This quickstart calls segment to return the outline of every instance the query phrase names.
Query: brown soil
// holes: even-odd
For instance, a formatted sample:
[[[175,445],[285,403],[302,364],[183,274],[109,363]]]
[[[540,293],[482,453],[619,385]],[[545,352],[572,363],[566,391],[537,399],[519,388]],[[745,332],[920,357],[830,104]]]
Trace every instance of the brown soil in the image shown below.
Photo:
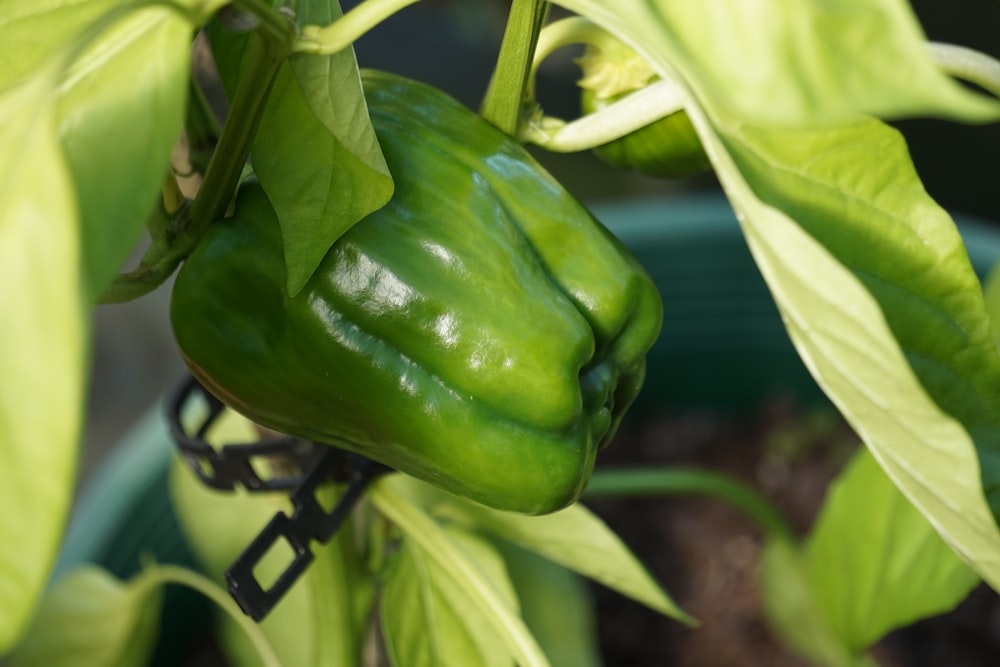
[[[811,664],[786,650],[773,638],[761,614],[756,582],[756,567],[762,540],[758,527],[732,507],[710,498],[602,499],[589,503],[636,553],[680,605],[701,621],[701,628],[689,629],[603,588],[595,587],[601,648],[608,667],[653,667],[663,665],[682,667],[805,667]],[[785,401],[773,401],[751,417],[735,419],[705,414],[659,416],[625,428],[599,459],[601,465],[673,465],[700,466],[731,475],[755,487],[784,512],[795,529],[805,535],[821,505],[828,485],[859,441],[830,408],[806,412]],[[983,667],[1000,664],[1000,597],[982,586],[954,611],[891,634],[873,652],[881,667]]]

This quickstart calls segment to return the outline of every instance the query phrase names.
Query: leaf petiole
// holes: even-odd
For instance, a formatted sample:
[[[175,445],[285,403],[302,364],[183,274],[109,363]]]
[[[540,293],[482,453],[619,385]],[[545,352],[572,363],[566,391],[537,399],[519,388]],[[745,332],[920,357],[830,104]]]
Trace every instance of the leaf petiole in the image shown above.
[[[222,609],[244,633],[256,650],[261,663],[266,667],[282,667],[281,662],[258,625],[242,612],[231,598],[214,582],[193,571],[175,565],[156,565],[139,575],[144,585],[151,587],[168,584],[180,585],[194,590],[208,598]]]
[[[693,494],[714,496],[728,502],[751,518],[771,537],[795,543],[795,534],[780,511],[754,490],[738,481],[721,474],[705,470],[672,467],[668,468],[604,469],[595,473],[584,495],[584,499],[589,499],[613,496],[618,497]]]
[[[334,54],[350,46],[363,35],[397,12],[417,2],[419,0],[366,0],[327,26],[308,25],[303,27],[300,35],[293,45],[292,52],[325,55]]]
[[[982,52],[966,47],[946,43],[928,42],[927,47],[935,63],[950,75],[962,79],[979,86],[996,96],[1000,97],[1000,61]]]
[[[531,121],[522,129],[518,140],[527,143],[532,143],[552,152],[575,152],[591,149],[619,138],[685,108],[686,92],[672,80],[662,79],[657,82],[623,98],[600,110],[569,122],[554,117],[546,116]]]

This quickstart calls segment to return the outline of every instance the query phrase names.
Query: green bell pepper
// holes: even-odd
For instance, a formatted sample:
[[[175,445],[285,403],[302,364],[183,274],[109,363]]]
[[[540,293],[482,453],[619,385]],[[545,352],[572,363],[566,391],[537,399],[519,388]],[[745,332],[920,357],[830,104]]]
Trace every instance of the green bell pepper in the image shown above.
[[[171,318],[176,340],[191,371],[226,404],[267,427],[357,452],[457,494],[495,508],[531,513],[553,512],[578,498],[590,477],[598,448],[609,441],[644,380],[645,354],[659,334],[663,310],[655,285],[628,251],[516,143],[439,90],[387,74],[367,72],[364,81],[370,113],[396,188],[390,204],[359,222],[334,244],[300,294],[288,297],[280,227],[264,190],[255,183],[241,188],[232,218],[215,222],[179,272],[172,295]]]

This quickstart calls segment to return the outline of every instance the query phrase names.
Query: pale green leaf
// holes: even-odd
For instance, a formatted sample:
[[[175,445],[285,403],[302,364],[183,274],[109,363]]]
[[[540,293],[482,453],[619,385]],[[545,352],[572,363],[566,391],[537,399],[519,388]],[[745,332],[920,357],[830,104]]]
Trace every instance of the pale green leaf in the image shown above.
[[[53,565],[72,496],[77,444],[81,423],[88,323],[78,280],[80,244],[75,196],[64,158],[57,141],[50,81],[40,77],[0,93],[0,212],[0,309],[4,320],[0,332],[0,488],[0,506],[5,507],[0,526],[0,655],[10,646],[21,633]]]
[[[120,582],[97,566],[82,566],[64,576],[48,591],[28,632],[9,660],[8,667],[146,667],[152,653],[159,628],[162,588],[160,582],[144,573],[127,583]]]
[[[507,573],[516,591],[524,621],[553,665],[570,665],[574,667],[599,667],[601,663],[594,606],[585,580],[572,571],[528,550],[498,539],[496,545],[503,558]]]
[[[873,119],[857,118],[817,131],[764,130],[735,118],[717,120],[714,129],[698,108],[688,109],[738,216],[753,255],[774,296],[796,348],[817,381],[855,429],[896,484],[940,532],[947,542],[991,584],[1000,587],[1000,538],[991,508],[1000,509],[1000,362],[988,324],[981,290],[952,220],[923,191],[899,133]]]
[[[375,508],[393,523],[441,570],[461,589],[498,635],[521,667],[546,667],[549,663],[507,596],[484,573],[449,535],[442,525],[411,500],[407,491],[408,481],[404,475],[394,474],[382,478],[374,484],[369,495]]]
[[[170,167],[171,149],[181,134],[190,64],[190,45],[193,26],[182,14],[162,5],[153,5],[129,13],[103,30],[72,63],[62,83],[58,108],[60,133],[79,196],[83,227],[85,275],[91,298],[95,301],[122,265],[139,238],[157,202],[160,189]]]
[[[57,126],[79,198],[83,247],[83,278],[90,300],[96,300],[132,251],[157,203],[158,192],[170,168],[171,149],[180,136],[190,67],[190,43],[196,27],[221,4],[220,0],[188,0],[175,6],[118,0],[46,0],[42,2],[12,0],[0,18],[0,43],[6,44],[5,52],[14,55],[10,70],[0,68],[0,87],[53,67],[58,73]]]
[[[711,2],[677,2],[673,0],[620,0],[610,3],[599,0],[555,0],[558,4],[593,20],[642,53],[659,73],[682,81],[710,113],[727,113],[758,124],[818,125],[860,112],[883,116],[938,115],[972,121],[994,120],[1000,113],[1000,103],[966,91],[935,68],[926,49],[924,37],[908,3],[901,0],[715,0]]]
[[[832,486],[808,541],[805,552],[806,575],[820,611],[834,634],[842,644],[857,653],[862,653],[889,631],[926,617],[949,611],[963,599],[979,580],[943,541],[928,522],[895,487],[868,452],[861,448]]]
[[[412,539],[404,538],[385,575],[381,609],[382,629],[389,658],[393,667],[433,667],[446,664],[475,665],[485,667],[509,667],[513,665],[513,657],[492,625],[490,620],[450,573]],[[502,561],[489,543],[467,532],[445,528],[444,532],[478,571],[493,585],[508,604],[516,608],[516,598]]]
[[[785,646],[806,658],[819,667],[874,667],[865,656],[855,656],[836,636],[820,612],[813,591],[810,586],[802,553],[792,544],[782,539],[770,539],[764,547],[759,565],[759,583],[762,609],[770,627]]]
[[[332,667],[354,667],[357,663],[373,590],[372,581],[359,575],[356,549],[352,542],[349,523],[329,544],[313,546],[315,558],[309,568],[259,626],[267,640],[283,664],[288,666],[320,664]],[[171,496],[185,534],[205,572],[216,581],[222,581],[222,575],[277,512],[290,510],[287,495],[279,493],[218,492],[205,487],[178,460],[171,471]],[[220,616],[220,642],[232,662],[240,667],[258,667],[266,664],[258,651],[246,641],[245,631],[228,616]],[[228,410],[208,435],[208,440],[218,445],[235,442],[253,442],[258,436],[253,424]],[[291,552],[283,543],[269,552],[254,571],[264,586],[276,578],[290,562]]]
[[[353,48],[328,56],[296,54],[278,72],[252,150],[253,167],[279,218],[288,272],[288,291],[293,296],[303,287],[335,240],[360,219],[388,202],[394,188],[370,121]],[[230,93],[234,90],[245,43],[243,37],[227,34],[216,27],[213,31],[213,46],[220,63],[219,71]],[[325,25],[342,15],[337,0],[307,0],[298,4],[299,23]]]
[[[0,18],[0,43],[5,45],[0,51],[0,91],[42,69],[47,60],[66,51],[86,29],[115,7],[121,4],[121,0],[5,0]]]
[[[688,623],[694,620],[674,603],[636,558],[606,524],[582,505],[576,504],[556,513],[539,516],[528,516],[496,510],[466,501],[412,478],[399,476],[392,481],[396,490],[435,516],[451,519],[504,539],[543,556],[621,593],[659,612]]]

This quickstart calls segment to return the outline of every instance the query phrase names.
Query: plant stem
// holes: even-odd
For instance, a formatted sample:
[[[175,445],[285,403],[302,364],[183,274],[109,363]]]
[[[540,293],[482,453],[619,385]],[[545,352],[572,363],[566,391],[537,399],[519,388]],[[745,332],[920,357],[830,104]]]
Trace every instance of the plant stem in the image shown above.
[[[256,623],[242,613],[233,600],[214,582],[190,570],[172,565],[157,565],[141,573],[148,585],[177,584],[193,589],[213,601],[228,614],[243,631],[255,648],[262,663],[267,667],[282,667],[280,660]]]
[[[329,55],[347,48],[363,35],[386,19],[402,9],[416,3],[419,0],[367,0],[327,26],[305,26],[292,48],[294,52]]]
[[[258,34],[278,44],[289,45],[294,36],[295,24],[289,21],[289,17],[282,12],[277,11],[272,7],[270,2],[263,0],[234,0],[233,5],[236,9],[252,16],[257,22],[256,30]]]
[[[193,76],[189,82],[189,99],[186,112],[185,125],[185,132],[188,150],[188,160],[190,164],[192,173],[205,173],[213,150],[218,141],[221,129],[218,119],[210,106],[204,93]]]
[[[672,467],[668,468],[648,468],[600,470],[594,474],[584,495],[585,499],[614,496],[623,497],[692,494],[700,494],[714,496],[727,501],[752,518],[769,536],[794,542],[795,534],[780,511],[764,498],[749,487],[724,475],[704,470]]]
[[[935,63],[949,74],[980,86],[994,95],[1000,97],[1000,61],[979,51],[965,47],[944,43],[928,42],[927,47]]]
[[[541,0],[514,0],[501,45],[496,66],[481,107],[481,114],[483,118],[510,136],[517,136],[534,52],[540,33],[548,12],[548,2]]]
[[[280,42],[258,32],[250,38],[230,112],[208,166],[204,180],[192,207],[190,225],[179,233],[193,247],[211,223],[225,214],[250,151],[253,139],[265,108],[267,99],[276,76],[290,49],[291,35],[286,33],[287,41]]]
[[[526,96],[530,99],[534,99],[535,82],[537,71],[542,62],[553,53],[559,49],[569,45],[596,43],[601,36],[606,34],[603,29],[584,17],[574,16],[554,22],[546,26],[540,32],[533,57],[526,88]]]
[[[591,149],[617,139],[671,114],[684,109],[685,93],[675,82],[665,79],[661,80],[625,97],[602,109],[568,123],[561,119],[545,116],[526,125],[518,138],[525,143],[532,143],[553,152],[574,152]]]

